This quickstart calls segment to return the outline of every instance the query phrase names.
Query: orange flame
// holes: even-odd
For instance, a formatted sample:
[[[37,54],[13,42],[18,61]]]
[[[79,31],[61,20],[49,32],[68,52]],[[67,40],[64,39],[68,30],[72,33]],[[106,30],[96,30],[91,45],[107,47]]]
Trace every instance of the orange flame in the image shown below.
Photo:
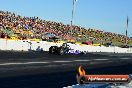
[[[78,68],[79,74],[80,76],[84,76],[86,73],[84,69],[83,70],[82,66],[79,66],[79,70]]]

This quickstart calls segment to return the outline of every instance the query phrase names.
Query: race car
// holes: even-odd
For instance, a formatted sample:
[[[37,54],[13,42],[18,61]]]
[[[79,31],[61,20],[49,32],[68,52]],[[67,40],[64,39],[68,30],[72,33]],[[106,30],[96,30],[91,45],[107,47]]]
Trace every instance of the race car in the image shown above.
[[[59,46],[51,46],[49,49],[49,53],[52,54],[56,54],[60,55],[67,54],[87,54],[84,52],[82,52],[78,50],[71,49],[71,48],[67,43],[63,43],[62,46],[58,47]]]
[[[69,52],[70,48],[70,47],[67,43],[63,43],[62,46],[58,47],[59,46],[52,46],[49,48],[49,52],[50,54],[54,54],[63,55],[65,53]]]

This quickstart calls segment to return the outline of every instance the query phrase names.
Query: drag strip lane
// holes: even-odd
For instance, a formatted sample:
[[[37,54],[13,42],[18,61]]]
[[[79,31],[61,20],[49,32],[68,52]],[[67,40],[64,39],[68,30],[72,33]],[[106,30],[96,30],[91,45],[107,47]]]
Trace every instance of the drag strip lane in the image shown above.
[[[41,61],[32,61],[28,62],[30,61],[24,62],[19,62],[21,61],[15,62],[10,62],[0,63],[0,66],[13,65],[27,65],[40,64],[49,64],[62,63],[70,63],[68,64],[72,63],[83,62],[88,62],[92,61],[93,62],[95,60],[100,61],[104,60],[102,61],[107,60],[109,59],[100,59],[86,60],[77,59],[75,60],[62,60],[48,61],[43,61],[45,60]]]
[[[29,53],[25,52],[24,53],[18,52],[11,53],[9,52],[4,52],[0,53],[0,77],[6,76],[8,75],[12,76],[13,74],[14,76],[23,74],[25,75],[30,74],[51,73],[60,72],[74,70],[80,65],[87,65],[89,67],[98,67],[103,65],[104,66],[113,65],[113,63],[116,63],[118,65],[124,63],[131,63],[132,61],[131,56],[119,56],[121,55],[115,56],[116,55],[112,56],[103,55],[103,53],[100,55],[93,54],[81,55],[67,55],[61,56],[55,55],[51,55],[47,53],[43,53],[27,52]]]
[[[69,60],[63,60],[65,59],[61,60],[45,60],[31,61],[23,61],[19,60],[21,61],[15,61],[17,62],[13,61],[15,62],[11,61],[10,62],[8,61],[0,62],[0,66],[16,65],[34,65],[38,64],[36,65],[42,64],[40,65],[47,64],[52,64],[50,65],[60,63],[67,64],[80,63],[80,62],[83,63],[87,62],[85,63],[94,62],[101,62],[105,61],[107,63],[108,62],[112,62],[113,60],[113,62],[117,61],[121,61],[132,60],[131,58],[123,58],[111,59],[113,58],[105,59],[102,58],[101,60],[101,58],[99,59],[100,58],[96,59],[75,59],[71,60],[73,59]]]
[[[4,63],[0,64],[0,66],[9,65],[19,65],[32,64],[45,64],[50,62],[25,62],[21,63],[23,62],[19,62],[17,63]]]

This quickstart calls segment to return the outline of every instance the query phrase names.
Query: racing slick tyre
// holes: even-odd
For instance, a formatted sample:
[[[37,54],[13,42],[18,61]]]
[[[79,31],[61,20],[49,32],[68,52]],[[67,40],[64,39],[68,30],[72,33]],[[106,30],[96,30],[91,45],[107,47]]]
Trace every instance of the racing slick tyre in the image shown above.
[[[49,53],[51,54],[55,54],[57,46],[51,46],[49,49]]]
[[[87,54],[87,52],[85,51],[80,53],[83,55]]]
[[[64,49],[62,48],[58,48],[58,53],[59,55],[63,55],[64,53]]]

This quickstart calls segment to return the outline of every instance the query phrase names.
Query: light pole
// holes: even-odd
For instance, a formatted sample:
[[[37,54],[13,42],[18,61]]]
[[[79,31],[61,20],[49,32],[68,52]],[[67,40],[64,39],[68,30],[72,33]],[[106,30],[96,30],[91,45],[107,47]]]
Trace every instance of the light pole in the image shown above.
[[[126,46],[128,43],[128,38],[127,40],[128,35],[127,34],[129,22],[129,19],[127,15],[127,21],[126,32]]]
[[[71,25],[71,37],[72,35],[73,29],[72,25],[73,27],[73,22],[75,9],[75,2],[78,0],[73,0],[72,5],[73,5],[72,8],[72,12]]]

